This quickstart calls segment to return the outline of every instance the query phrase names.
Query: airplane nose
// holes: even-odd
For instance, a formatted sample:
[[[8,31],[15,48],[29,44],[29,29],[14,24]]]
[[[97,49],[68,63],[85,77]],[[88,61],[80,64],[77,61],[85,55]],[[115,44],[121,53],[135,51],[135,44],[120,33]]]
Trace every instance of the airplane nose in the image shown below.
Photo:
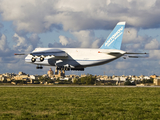
[[[33,62],[30,60],[32,59],[28,54],[25,58],[25,62],[29,63]]]

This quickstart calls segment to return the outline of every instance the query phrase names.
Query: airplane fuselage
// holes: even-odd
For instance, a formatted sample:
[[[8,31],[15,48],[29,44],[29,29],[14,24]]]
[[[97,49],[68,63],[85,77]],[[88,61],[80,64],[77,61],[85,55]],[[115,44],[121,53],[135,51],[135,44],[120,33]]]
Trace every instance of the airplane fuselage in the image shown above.
[[[75,68],[83,68],[92,66],[101,65],[107,63],[116,59],[122,56],[126,53],[125,51],[114,49],[93,49],[75,48],[37,48],[31,53],[38,52],[49,51],[51,52],[57,50],[57,49],[63,51],[68,55],[66,56],[57,56],[51,55],[45,56],[43,61],[40,61],[40,56],[34,56],[36,59],[34,62],[31,60],[33,57],[33,55],[29,54],[28,55],[25,59],[26,62],[35,64],[39,65],[54,66],[60,67]],[[42,55],[41,57],[43,57]]]

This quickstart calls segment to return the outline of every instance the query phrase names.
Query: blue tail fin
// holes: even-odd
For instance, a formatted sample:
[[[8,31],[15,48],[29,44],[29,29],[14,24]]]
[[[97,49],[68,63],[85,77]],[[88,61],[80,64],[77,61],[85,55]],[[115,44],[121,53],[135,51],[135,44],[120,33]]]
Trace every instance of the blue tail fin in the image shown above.
[[[125,22],[120,22],[118,23],[117,23],[116,27],[114,29],[110,34],[107,39],[100,48],[101,49],[119,49],[120,51],[122,39],[125,25]]]

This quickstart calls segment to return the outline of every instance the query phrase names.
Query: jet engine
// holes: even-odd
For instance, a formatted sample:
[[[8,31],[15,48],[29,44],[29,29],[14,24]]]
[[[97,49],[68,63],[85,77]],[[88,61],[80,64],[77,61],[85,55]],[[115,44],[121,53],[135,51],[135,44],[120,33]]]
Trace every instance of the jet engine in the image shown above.
[[[40,60],[41,62],[44,61],[44,57],[40,57]]]
[[[36,58],[32,57],[31,60],[33,62],[37,61],[36,60]]]
[[[37,57],[32,57],[31,60],[33,62],[40,62],[44,61],[44,57],[39,57],[35,58]]]

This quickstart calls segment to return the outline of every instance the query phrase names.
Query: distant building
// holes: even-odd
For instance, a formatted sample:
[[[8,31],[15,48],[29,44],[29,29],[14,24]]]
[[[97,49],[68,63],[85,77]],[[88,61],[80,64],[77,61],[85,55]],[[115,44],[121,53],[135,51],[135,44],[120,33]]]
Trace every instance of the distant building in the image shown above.
[[[37,75],[30,75],[30,79],[37,80],[38,80],[39,76]]]
[[[42,77],[46,78],[50,77],[46,74],[43,74]]]
[[[30,75],[23,74],[19,74],[21,75],[14,76],[13,79],[16,80],[28,80],[29,76]]]
[[[27,74],[20,71],[18,74],[19,75],[25,75]]]
[[[67,80],[67,81],[71,79],[67,77],[64,78],[60,78],[60,80],[63,80],[61,81],[66,80]]]
[[[81,74],[81,77],[86,77],[88,75],[85,74]]]
[[[127,82],[125,81],[129,78],[127,77],[121,77],[123,76],[119,77],[117,77],[119,76],[115,77],[111,80],[120,81]]]
[[[154,77],[154,83],[153,81],[154,85],[160,86],[160,77],[156,77],[155,79]]]
[[[3,81],[5,80],[5,76],[4,75],[0,75],[0,81],[4,82]]]
[[[148,80],[151,78],[147,76],[144,76],[143,79]]]
[[[158,76],[154,74],[155,75],[152,75],[149,77],[155,79],[157,76],[158,78]]]
[[[60,77],[65,77],[65,70],[58,70],[54,76],[57,78]]]
[[[14,76],[14,80],[24,80],[24,81],[28,80],[28,75],[27,77],[23,76],[24,77],[20,76],[16,76],[15,78]]]

